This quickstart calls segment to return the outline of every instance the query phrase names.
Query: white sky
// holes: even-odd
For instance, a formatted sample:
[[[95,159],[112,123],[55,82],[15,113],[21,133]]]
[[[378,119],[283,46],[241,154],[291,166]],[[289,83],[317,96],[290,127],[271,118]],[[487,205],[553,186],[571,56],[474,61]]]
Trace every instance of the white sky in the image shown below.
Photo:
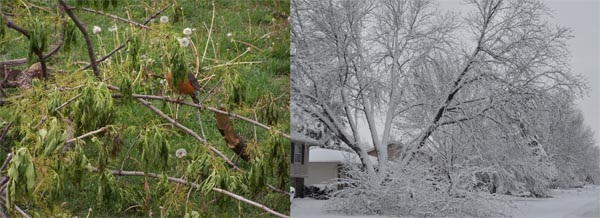
[[[572,28],[574,37],[568,44],[572,53],[572,71],[580,74],[586,77],[591,91],[588,97],[579,101],[579,106],[583,111],[588,125],[590,125],[595,132],[596,145],[600,145],[600,114],[593,109],[600,109],[600,37],[599,33],[600,25],[600,1],[596,0],[544,0],[554,11],[554,21],[563,26]]]

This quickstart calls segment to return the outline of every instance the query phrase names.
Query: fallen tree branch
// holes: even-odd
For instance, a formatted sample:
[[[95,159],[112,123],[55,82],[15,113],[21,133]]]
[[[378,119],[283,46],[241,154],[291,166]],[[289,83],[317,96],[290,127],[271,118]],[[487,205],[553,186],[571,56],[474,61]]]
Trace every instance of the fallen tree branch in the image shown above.
[[[241,196],[228,191],[223,189],[212,187],[212,191],[218,192],[229,196],[243,202],[259,208],[265,211],[278,217],[283,217],[288,218],[290,217],[286,215],[273,210],[266,206],[250,200]],[[139,171],[130,171],[114,170],[110,170],[111,174],[122,176],[147,176],[160,179],[162,176],[154,173],[146,173]],[[186,180],[172,177],[166,177],[171,182],[192,186],[196,188],[201,188],[201,185],[193,182],[190,182]],[[91,169],[96,171],[98,169]]]
[[[150,105],[150,103],[142,99],[144,98],[149,99],[160,100],[182,104],[188,105],[194,107],[201,109],[204,108],[210,110],[214,112],[228,115],[232,117],[241,119],[254,124],[260,127],[269,130],[271,128],[267,126],[258,122],[242,116],[213,108],[191,103],[177,101],[176,99],[172,99],[168,97],[155,96],[143,95],[132,94],[132,97],[136,98],[139,102],[146,102],[148,107],[156,113],[159,113],[159,115],[171,123],[175,125],[175,123],[182,126],[184,131],[194,137],[200,138],[196,133],[182,125],[178,123],[163,113],[158,109]],[[290,195],[290,193],[279,189],[271,185],[268,185],[269,188],[277,192],[285,194]],[[107,84],[108,88],[115,91],[119,91],[119,88],[115,86]],[[219,152],[220,156],[227,161],[231,165],[233,164],[226,156]],[[118,94],[113,94],[113,97],[122,97],[122,95]],[[279,133],[288,138],[291,137],[284,133]],[[235,165],[233,165],[236,170],[242,170]],[[214,147],[210,146],[208,147],[214,149]]]
[[[240,168],[230,160],[230,159],[217,149],[207,143],[206,139],[205,139],[201,137],[196,133],[190,129],[184,126],[178,122],[168,116],[161,111],[157,108],[151,105],[151,103],[140,98],[136,98],[137,102],[138,101],[158,115],[170,123],[177,127],[181,129],[189,135],[191,136],[202,144],[206,145],[209,149],[212,152],[216,154],[226,161],[228,164],[236,170],[240,170]]]
[[[198,104],[187,102],[182,102],[176,99],[171,98],[167,96],[142,95],[136,94],[132,94],[132,97],[139,99],[145,99],[160,100],[180,104],[207,110],[217,113],[228,115],[228,116],[242,120],[262,128],[266,130],[270,130],[272,128],[255,120],[233,113],[232,113],[215,108]],[[289,134],[284,133],[280,132],[281,135],[289,139],[290,138]],[[118,90],[118,88],[114,86],[109,86],[109,88],[114,90]],[[122,97],[122,95],[113,95],[113,97]]]
[[[151,28],[145,25],[146,24],[141,24],[131,20],[123,18],[118,16],[103,12],[98,11],[88,8],[81,7],[83,8],[79,8],[84,11],[93,13],[110,17],[111,18],[121,21],[132,24],[137,27],[146,29],[150,29]]]

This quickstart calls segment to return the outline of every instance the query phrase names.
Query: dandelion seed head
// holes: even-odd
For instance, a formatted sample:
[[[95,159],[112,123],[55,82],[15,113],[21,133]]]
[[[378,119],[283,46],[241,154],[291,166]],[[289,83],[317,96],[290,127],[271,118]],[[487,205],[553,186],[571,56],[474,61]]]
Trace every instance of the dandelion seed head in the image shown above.
[[[118,28],[116,24],[114,25],[107,30],[110,32],[114,32],[118,31]]]
[[[190,28],[186,28],[183,30],[183,34],[187,35],[191,35],[192,33],[192,29]]]
[[[178,41],[181,47],[188,47],[190,43],[189,39],[184,37],[185,38],[178,38]]]
[[[93,34],[99,34],[102,30],[99,26],[93,26]]]
[[[181,149],[177,149],[176,152],[176,157],[181,159],[182,158],[186,156],[187,155],[187,151],[183,148],[179,148]]]
[[[161,16],[160,19],[160,23],[167,23],[169,20],[170,19],[166,16]]]
[[[230,32],[225,35],[228,37],[232,37],[233,34]]]

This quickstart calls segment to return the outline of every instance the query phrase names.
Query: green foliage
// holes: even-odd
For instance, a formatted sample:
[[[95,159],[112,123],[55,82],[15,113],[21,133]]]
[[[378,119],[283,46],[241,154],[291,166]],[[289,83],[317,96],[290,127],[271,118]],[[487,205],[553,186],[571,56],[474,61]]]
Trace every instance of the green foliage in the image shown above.
[[[105,170],[100,173],[96,199],[97,206],[101,208],[106,206],[110,208],[118,211],[122,209],[122,203],[126,194],[123,189],[121,189],[116,180],[113,174],[109,170]]]
[[[30,197],[34,189],[35,181],[35,169],[32,157],[29,151],[26,147],[20,147],[15,153],[13,158],[10,162],[7,175],[9,176],[8,186],[8,190],[6,193],[6,208],[12,208],[14,203],[18,198],[22,199]]]
[[[99,9],[104,10],[108,9],[110,6],[115,7],[119,6],[118,5],[118,0],[75,0],[75,5],[78,7],[90,7],[97,10]]]
[[[139,58],[141,46],[140,44],[140,40],[138,35],[134,33],[131,39],[128,43],[128,54],[130,59],[131,59],[129,72],[134,71],[135,71],[139,70],[140,62]]]
[[[28,26],[30,31],[29,34],[29,40],[30,44],[29,49],[29,57],[30,63],[33,59],[33,55],[39,53],[43,53],[47,49],[48,45],[48,35],[50,34],[38,17],[35,17],[34,20],[30,21]]]
[[[61,99],[60,92],[56,89],[51,93],[49,95],[49,101],[47,107],[47,112],[50,114],[55,115],[56,113],[55,109],[61,105]]]
[[[176,87],[187,79],[188,71],[187,67],[185,63],[185,54],[183,50],[179,45],[175,38],[171,44],[170,50],[172,51],[169,57],[170,71],[172,75],[172,85]]]
[[[57,117],[50,117],[50,126],[48,131],[44,127],[38,131],[38,135],[37,139],[38,147],[43,149],[43,156],[47,156],[54,152],[60,145],[62,145],[65,139],[65,134],[59,129],[61,128],[58,124]]]
[[[113,117],[114,111],[115,110],[112,96],[105,83],[95,82],[89,82],[82,88],[81,95],[74,104],[74,108],[73,110],[75,122],[80,129],[85,132],[97,129],[110,123]]]
[[[77,28],[73,21],[66,21],[65,28],[64,47],[64,49],[68,52],[70,52],[72,47],[77,45],[79,36]]]
[[[165,140],[164,133],[166,132],[160,126],[154,125],[149,125],[141,135],[143,168],[145,172],[147,172],[155,167],[162,169],[166,167],[168,160],[170,148],[170,144],[168,140]]]
[[[266,92],[260,100],[258,104],[258,109],[260,117],[260,120],[269,125],[275,125],[286,115],[287,108],[282,107],[280,106],[284,104],[278,104],[277,100],[271,92]]]
[[[227,95],[227,98],[230,108],[234,108],[239,105],[242,104],[245,98],[245,92],[246,90],[245,85],[241,79],[238,73],[229,73],[225,75],[224,84]]]
[[[77,142],[74,148],[67,152],[67,159],[65,159],[64,167],[66,170],[66,176],[75,184],[81,187],[86,170],[86,167],[90,167],[90,164],[86,155],[83,148]]]
[[[289,144],[290,144],[289,140],[285,138],[281,135],[277,129],[273,128],[269,133],[267,145],[263,151],[263,152],[271,155],[266,159],[267,163],[266,166],[278,166],[275,171],[273,176],[278,177],[279,181],[280,188],[283,189],[287,187],[287,182],[289,178]]]
[[[4,20],[4,16],[0,15],[0,39],[3,39],[6,34],[6,29]]]

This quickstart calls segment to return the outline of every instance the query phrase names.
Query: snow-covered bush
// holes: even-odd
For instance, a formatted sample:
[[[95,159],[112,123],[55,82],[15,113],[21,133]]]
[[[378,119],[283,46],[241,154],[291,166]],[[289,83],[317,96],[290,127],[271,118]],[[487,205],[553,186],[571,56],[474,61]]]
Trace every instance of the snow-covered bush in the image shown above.
[[[437,178],[431,174],[431,168],[424,166],[416,166],[404,167],[391,163],[388,175],[384,177],[373,176],[357,167],[349,165],[346,169],[348,174],[353,177],[338,179],[335,183],[346,187],[331,193],[331,202],[324,207],[332,212],[350,214],[375,214],[389,216],[444,217],[500,217],[507,216],[502,211],[504,203],[495,199],[492,195],[475,192],[469,192],[457,189],[450,189],[450,184],[442,179]]]

